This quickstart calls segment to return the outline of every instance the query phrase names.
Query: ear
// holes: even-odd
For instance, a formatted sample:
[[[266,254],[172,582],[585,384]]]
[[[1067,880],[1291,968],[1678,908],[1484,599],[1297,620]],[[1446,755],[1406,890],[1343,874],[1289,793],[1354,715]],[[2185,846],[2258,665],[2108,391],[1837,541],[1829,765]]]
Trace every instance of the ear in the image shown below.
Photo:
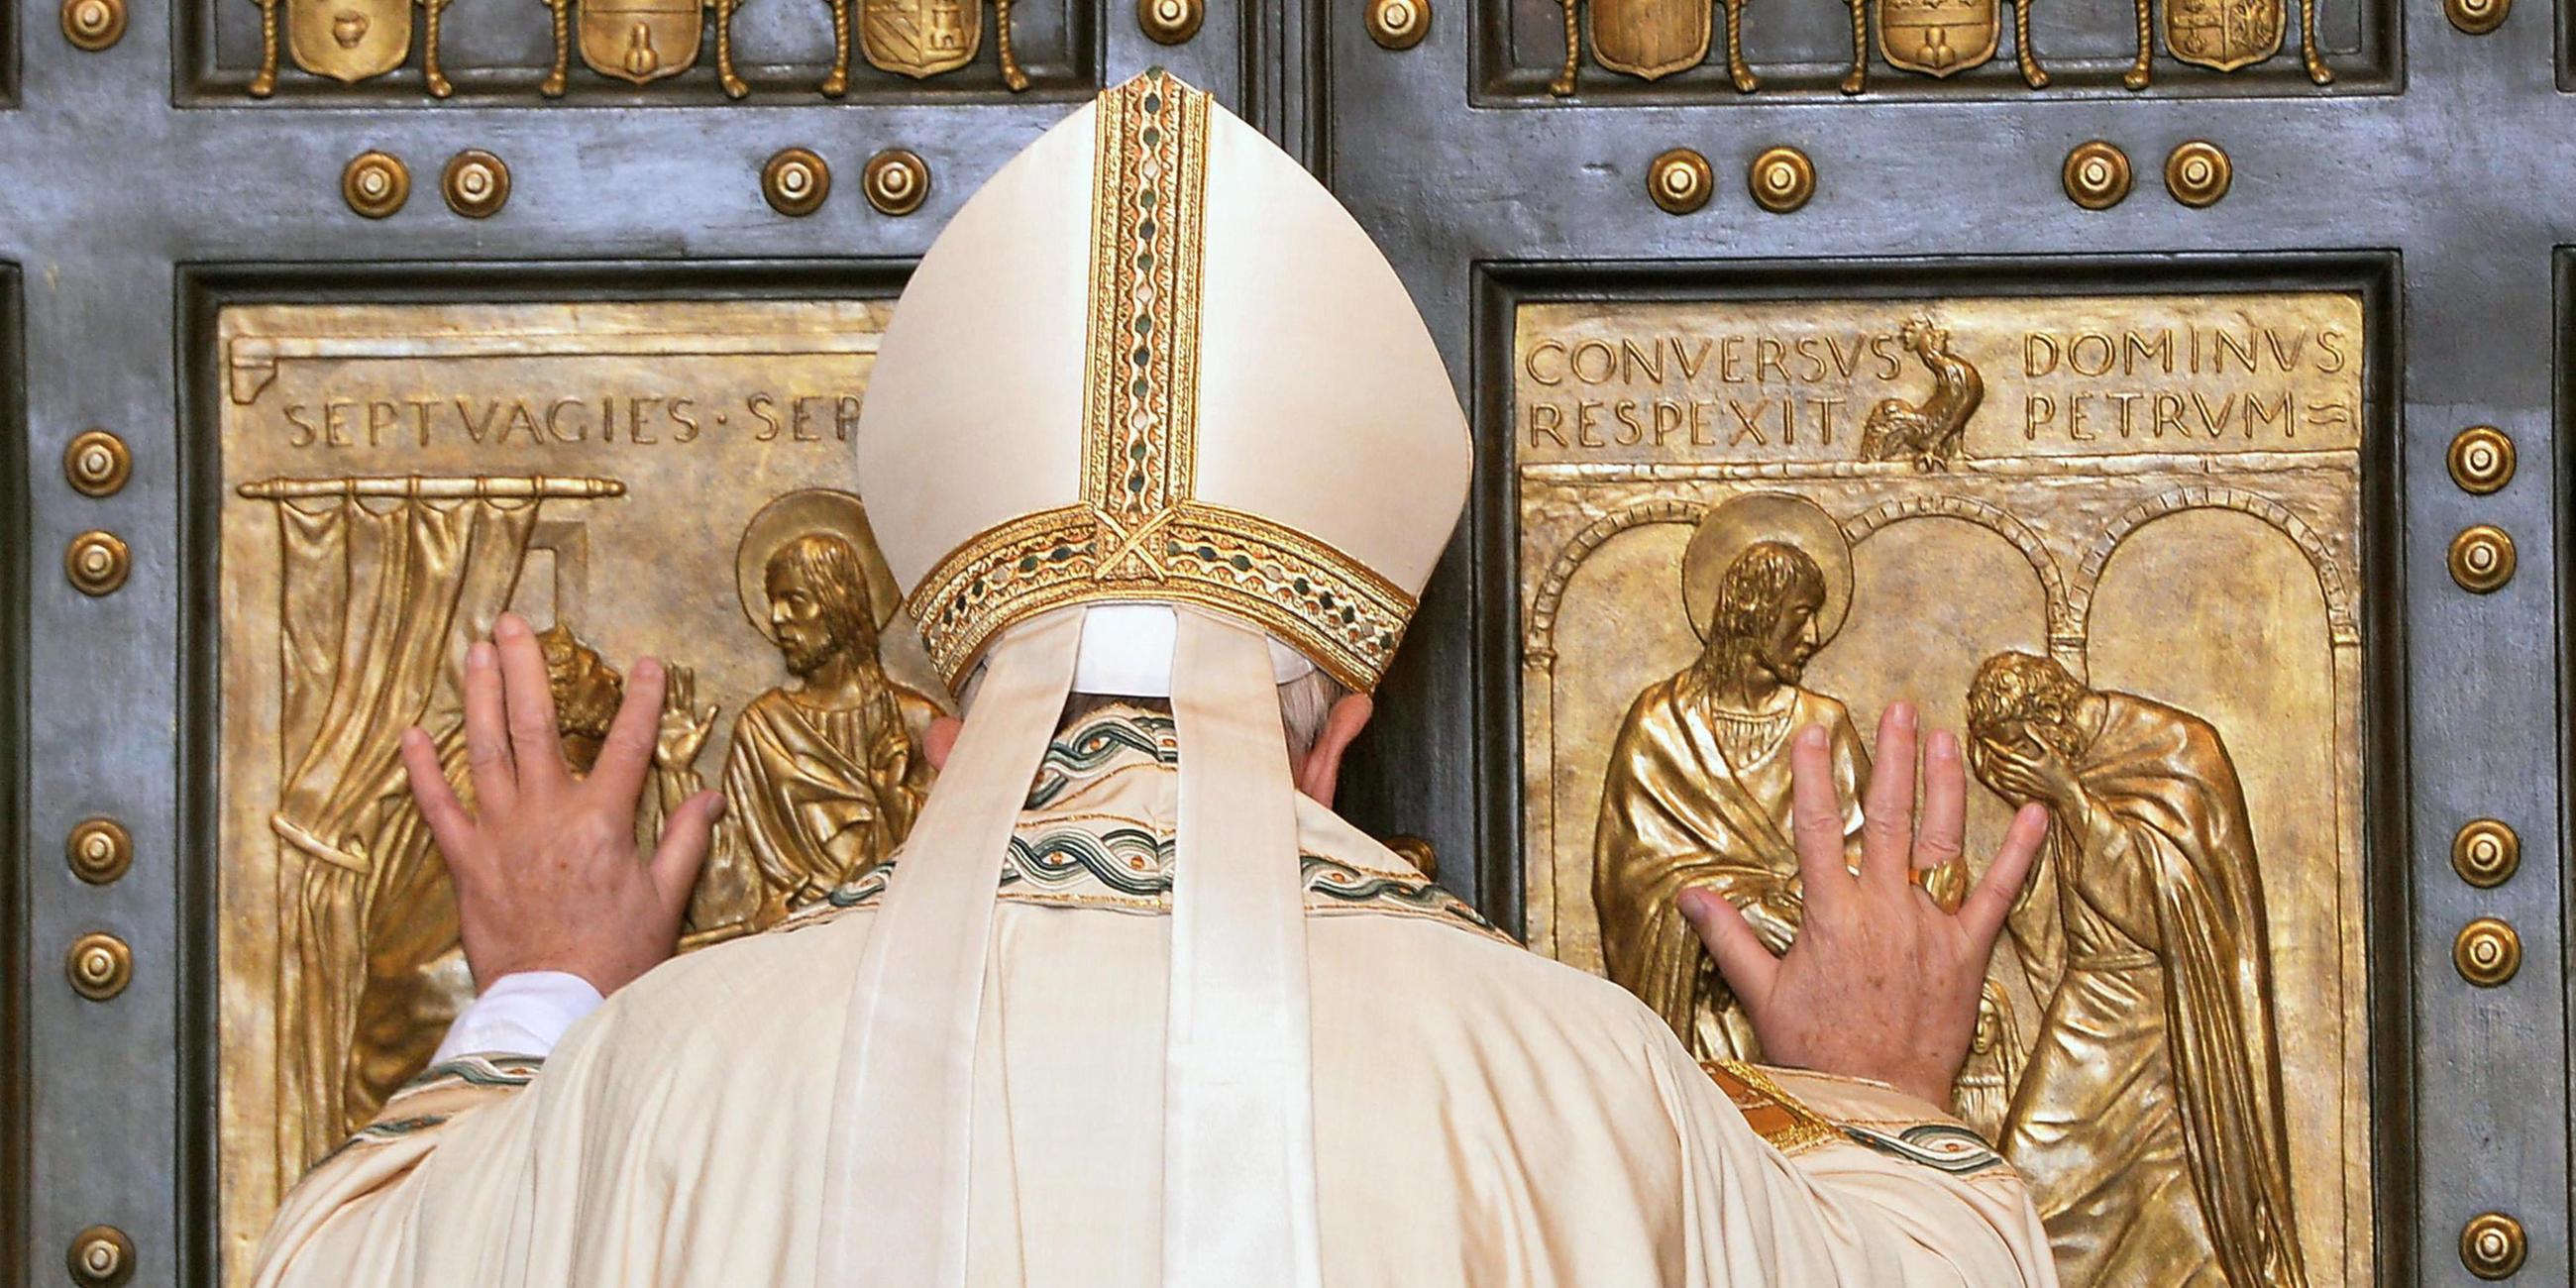
[[[924,755],[934,770],[943,770],[962,727],[962,720],[956,717],[943,715],[935,718],[926,729],[924,737]]]
[[[1323,727],[1313,747],[1294,767],[1297,790],[1329,808],[1333,803],[1343,754],[1366,726],[1373,714],[1373,700],[1365,694],[1349,694],[1338,700],[1328,713]]]

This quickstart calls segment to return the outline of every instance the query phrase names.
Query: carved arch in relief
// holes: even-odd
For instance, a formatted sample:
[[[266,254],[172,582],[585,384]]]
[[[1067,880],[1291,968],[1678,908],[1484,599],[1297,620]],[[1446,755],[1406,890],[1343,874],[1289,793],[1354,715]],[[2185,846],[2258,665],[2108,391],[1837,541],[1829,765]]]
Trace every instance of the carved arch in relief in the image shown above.
[[[1884,502],[1842,522],[1843,535],[1855,546],[1874,533],[1908,519],[1937,517],[1963,520],[1995,533],[2014,547],[2030,565],[2043,590],[2051,637],[2062,635],[2061,628],[2074,621],[2066,581],[2055,557],[2038,534],[2012,514],[1988,503],[1957,496],[1927,496]]]
[[[2360,641],[2356,606],[2348,577],[2324,537],[2289,507],[2260,494],[2223,486],[2196,486],[2170,489],[2141,501],[2114,519],[2086,551],[2070,593],[2070,634],[2081,640],[2088,630],[2093,597],[2103,571],[2121,544],[2138,530],[2162,518],[2196,509],[2223,509],[2255,517],[2285,535],[2306,558],[2317,579],[2326,605],[2330,643],[2336,647],[2357,647]]]
[[[1524,662],[1552,670],[1554,659],[1554,629],[1560,604],[1573,575],[1590,555],[1616,536],[1633,528],[1663,523],[1697,526],[1709,508],[1707,503],[1675,498],[1660,498],[1627,504],[1588,524],[1566,540],[1544,574],[1533,597],[1524,639]]]

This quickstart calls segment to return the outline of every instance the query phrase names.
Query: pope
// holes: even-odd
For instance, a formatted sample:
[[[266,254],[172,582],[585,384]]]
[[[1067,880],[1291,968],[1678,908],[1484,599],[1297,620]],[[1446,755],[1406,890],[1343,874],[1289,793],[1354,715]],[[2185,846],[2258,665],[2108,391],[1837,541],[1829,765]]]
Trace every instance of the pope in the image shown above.
[[[1964,1057],[1989,951],[2046,823],[2030,808],[1954,915],[1910,878],[1958,855],[1966,786],[1958,745],[1896,704],[1881,721],[1853,867],[1823,730],[1792,736],[1792,831],[1807,912],[1799,938],[1777,958],[1725,899],[1682,896],[1769,1057],[1792,1069],[1693,1061],[1658,1015],[1612,984],[1529,953],[1331,810],[1336,774],[1459,516],[1471,474],[1470,434],[1432,342],[1395,274],[1348,215],[1294,162],[1199,91],[1157,71],[1116,87],[1029,146],[959,211],[916,271],[883,342],[858,433],[856,483],[933,662],[967,713],[925,739],[942,771],[902,849],[763,933],[670,957],[721,798],[689,797],[646,858],[631,839],[665,676],[643,659],[592,771],[567,772],[534,639],[512,618],[470,654],[466,699],[474,811],[461,807],[425,737],[407,745],[414,788],[455,877],[467,959],[484,993],[455,1023],[437,1063],[295,1188],[258,1255],[258,1285],[1432,1285],[2053,1284],[2045,1236],[2013,1168],[1936,1107]]]

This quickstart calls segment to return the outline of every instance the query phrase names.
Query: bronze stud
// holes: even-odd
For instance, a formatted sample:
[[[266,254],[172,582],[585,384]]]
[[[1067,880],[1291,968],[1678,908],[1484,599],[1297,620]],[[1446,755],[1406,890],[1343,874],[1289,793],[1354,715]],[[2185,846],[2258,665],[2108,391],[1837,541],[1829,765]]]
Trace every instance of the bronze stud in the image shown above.
[[[2526,1234],[2521,1223],[2513,1217],[2492,1210],[2473,1217],[2464,1225],[2459,1241],[2459,1255],[2463,1264],[2473,1275],[2486,1280],[2500,1280],[2512,1276],[2522,1268],[2527,1254]]]
[[[2444,13],[2455,28],[2467,34],[2484,35],[2496,30],[2508,19],[2512,0],[2444,0]]]
[[[2168,157],[2165,169],[2165,181],[2169,191],[2178,202],[2190,207],[2203,208],[2213,205],[2226,195],[2232,183],[2232,163],[2227,153],[2215,144],[2204,140],[2192,140],[2177,146]]]
[[[1372,0],[1367,9],[1366,24],[1372,40],[1381,47],[1391,51],[1407,50],[1419,44],[1426,37],[1432,18],[1431,0]]]
[[[1788,213],[1799,209],[1811,199],[1816,189],[1816,170],[1810,158],[1796,147],[1776,146],[1764,151],[1754,159],[1748,171],[1748,185],[1757,204],[1774,213]]]
[[[2455,968],[2464,980],[2478,987],[2491,988],[2504,984],[2516,975],[2522,960],[2523,950],[2518,934],[2510,924],[2498,918],[2482,917],[2468,923],[2456,935],[2452,952]]]
[[[1704,207],[1712,194],[1714,181],[1712,168],[1704,155],[1690,148],[1674,148],[1657,155],[1650,164],[1646,185],[1648,194],[1655,204],[1668,213],[1679,215],[1692,213]]]
[[[2074,203],[2086,210],[2103,210],[2118,205],[2130,194],[2133,178],[2130,160],[2123,150],[2108,141],[2098,139],[2079,144],[2069,152],[2062,168],[2061,179],[2064,190]]]
[[[77,590],[94,597],[113,593],[125,583],[130,571],[130,553],[125,543],[115,535],[104,531],[89,531],[76,536],[65,550],[64,563],[65,576]]]
[[[127,27],[127,11],[124,0],[63,0],[59,16],[61,29],[66,39],[77,48],[89,52],[104,51],[119,42]]]
[[[383,219],[400,210],[407,201],[410,189],[410,178],[407,166],[399,159],[383,151],[369,150],[352,159],[343,170],[341,189],[344,200],[355,213],[370,219]]]
[[[2519,837],[2511,827],[2495,819],[2479,818],[2464,824],[2455,834],[2451,847],[2451,861],[2456,873],[2469,885],[2481,888],[2492,888],[2509,879],[2518,869],[2520,854]]]
[[[93,932],[76,939],[66,956],[66,974],[74,990],[85,999],[102,1002],[110,1000],[122,993],[131,981],[133,970],[131,951],[125,942],[115,936],[101,932]]]
[[[85,1228],[74,1237],[67,1258],[68,1270],[74,1283],[86,1288],[112,1288],[127,1283],[133,1276],[135,1257],[133,1244],[126,1234],[116,1227],[102,1224]]]
[[[1169,46],[1186,43],[1197,34],[1204,20],[1204,0],[1136,0],[1137,21],[1144,34],[1157,43]]]
[[[76,435],[66,446],[63,459],[64,474],[69,485],[81,494],[95,498],[111,496],[121,490],[129,480],[132,462],[130,451],[118,436],[103,429],[91,429]]]
[[[447,205],[458,215],[472,219],[488,218],[503,207],[511,193],[511,177],[507,165],[493,153],[480,150],[466,150],[458,153],[448,161],[442,173],[441,190]]]
[[[782,150],[769,159],[762,172],[762,190],[767,202],[781,214],[796,217],[807,216],[819,208],[829,196],[831,181],[829,167],[819,155],[807,148],[795,147]]]
[[[904,216],[923,205],[930,187],[930,173],[924,160],[913,151],[897,148],[878,152],[867,161],[863,169],[863,191],[872,207],[888,216]]]
[[[2450,545],[2447,562],[2452,577],[2463,589],[2480,594],[2491,593],[2509,582],[2516,568],[2516,549],[2509,535],[2492,525],[2476,525],[2459,532]]]
[[[2505,486],[2514,475],[2517,464],[2516,451],[2512,439],[2495,426],[2477,425],[2461,430],[2451,443],[2447,456],[2448,470],[2455,483],[2464,491],[2477,495],[2491,494]]]
[[[66,842],[66,857],[72,871],[83,881],[92,885],[107,885],[119,879],[130,869],[133,853],[130,835],[116,820],[104,817],[93,817],[76,825],[69,833]]]

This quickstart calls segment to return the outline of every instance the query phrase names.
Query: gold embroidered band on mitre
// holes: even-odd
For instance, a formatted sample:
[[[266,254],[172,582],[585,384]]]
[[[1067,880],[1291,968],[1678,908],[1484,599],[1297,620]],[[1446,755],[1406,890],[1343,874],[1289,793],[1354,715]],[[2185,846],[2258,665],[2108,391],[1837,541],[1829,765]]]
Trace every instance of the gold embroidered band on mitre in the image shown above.
[[[1257,515],[1205,502],[1194,497],[1202,239],[1209,96],[1156,71],[1103,95],[1098,103],[1081,502],[1018,517],[980,532],[940,559],[906,601],[942,677],[954,688],[1000,629],[1049,609],[1077,603],[1140,600],[1194,604],[1249,619],[1312,658],[1344,684],[1365,693],[1381,678],[1415,606],[1414,597],[1330,544]]]

